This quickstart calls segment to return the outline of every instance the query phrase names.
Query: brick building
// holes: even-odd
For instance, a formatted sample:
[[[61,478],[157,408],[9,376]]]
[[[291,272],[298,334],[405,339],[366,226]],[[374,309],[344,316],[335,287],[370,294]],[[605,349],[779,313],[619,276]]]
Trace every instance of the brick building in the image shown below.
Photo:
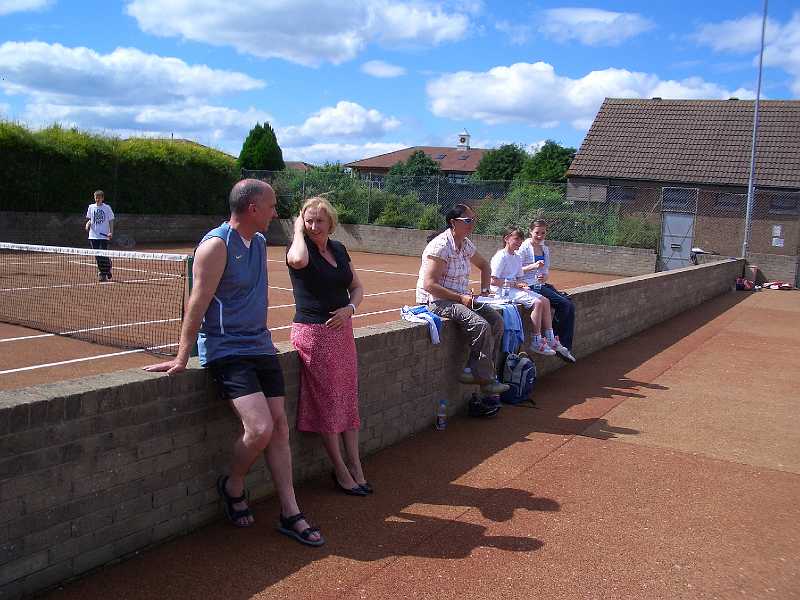
[[[415,151],[421,151],[434,160],[439,164],[443,174],[453,183],[464,183],[476,169],[486,149],[470,148],[470,134],[464,130],[458,137],[458,143],[456,147],[415,146],[345,164],[344,166],[351,169],[362,178],[378,181],[382,181],[392,166],[400,162],[405,162]]]
[[[742,247],[752,140],[754,100],[679,100],[606,98],[567,173],[567,197],[577,204],[617,203],[621,213],[635,213],[661,225],[662,243],[659,252],[660,268],[673,268],[688,263],[688,251],[693,245],[715,250],[724,255],[739,256]],[[796,280],[800,241],[800,101],[768,100],[761,102],[756,155],[756,189],[750,244],[751,260],[766,265],[783,279]]]

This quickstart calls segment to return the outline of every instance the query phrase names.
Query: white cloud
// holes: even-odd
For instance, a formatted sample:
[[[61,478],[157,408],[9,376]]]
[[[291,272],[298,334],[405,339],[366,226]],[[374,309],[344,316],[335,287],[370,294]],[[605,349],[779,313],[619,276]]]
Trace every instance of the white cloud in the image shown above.
[[[518,24],[512,23],[508,21],[499,21],[495,24],[495,28],[502,33],[508,35],[510,42],[516,45],[521,45],[527,42],[530,38],[532,34],[532,28],[530,25]]]
[[[58,44],[6,42],[0,46],[0,70],[3,74],[0,88],[8,94],[25,96],[26,103],[19,117],[34,128],[56,122],[84,129],[126,136],[130,134],[187,137],[209,144],[225,146],[229,152],[237,154],[243,138],[257,121],[271,120],[270,115],[253,108],[238,110],[210,104],[207,98],[265,87],[264,83],[241,73],[212,69],[204,65],[190,65],[179,59],[148,54],[132,48],[119,48],[108,54],[101,54],[87,48],[69,48]]]
[[[742,18],[715,23],[702,24],[691,37],[700,44],[708,46],[717,51],[747,52],[758,51],[760,44],[762,17],[756,13]],[[780,26],[773,19],[768,19],[767,40],[774,39]]]
[[[47,8],[54,3],[54,0],[0,0],[0,16],[16,12],[20,12],[42,10]]]
[[[619,45],[627,39],[635,36],[654,27],[654,22],[636,13],[626,13],[587,8],[558,8],[544,11],[544,22],[540,27],[541,32],[552,39],[563,43],[572,40],[576,40],[584,44],[592,46],[604,45],[613,46]]]
[[[260,0],[240,0],[234,4],[226,4],[213,0],[131,0],[127,5],[127,11],[145,32],[166,37],[176,37],[218,46],[230,46],[243,53],[263,58],[278,58],[309,66],[315,66],[325,62],[337,64],[355,58],[369,43],[376,42],[389,46],[404,45],[434,45],[463,38],[469,29],[470,21],[467,10],[448,12],[439,4],[420,0],[397,2],[389,0],[351,0],[345,3],[334,0],[301,0],[266,3]]]
[[[364,63],[361,67],[361,71],[374,77],[381,78],[392,78],[401,76],[406,74],[406,69],[400,66],[394,65],[378,60],[374,60]]]
[[[679,99],[706,98],[753,98],[753,92],[742,89],[731,91],[696,77],[677,81],[660,79],[657,75],[612,68],[591,72],[583,77],[576,79],[558,75],[551,64],[538,62],[495,67],[486,72],[463,71],[445,75],[429,82],[426,89],[431,111],[437,116],[455,119],[477,119],[489,124],[519,122],[538,127],[555,127],[566,121],[577,129],[587,129],[605,97],[622,97],[645,98],[656,96]]]
[[[398,150],[409,147],[409,144],[371,142],[362,144],[334,143],[320,143],[303,146],[282,146],[284,160],[304,161],[314,164],[322,164],[326,162],[338,162],[345,163]]]
[[[204,65],[190,65],[179,59],[148,54],[133,48],[118,48],[109,54],[104,55],[85,47],[70,48],[61,45],[38,42],[7,42],[0,45],[0,72],[4,73],[0,87],[10,94],[28,94],[50,102],[73,102],[78,98],[83,102],[112,102],[120,105],[165,104],[190,97],[205,97],[261,88],[265,84],[242,73],[212,69]]]
[[[387,117],[375,109],[367,109],[356,103],[348,101],[339,101],[336,106],[323,108],[306,120],[302,125],[286,127],[280,131],[278,137],[280,143],[294,146],[319,142],[320,140],[333,138],[368,139],[382,136],[400,125],[400,121],[393,117]]]
[[[760,47],[762,17],[758,15],[749,15],[739,19],[701,25],[692,38],[699,43],[720,52],[743,53],[757,53]],[[764,66],[782,69],[791,75],[793,79],[791,89],[796,96],[800,96],[800,12],[795,12],[789,21],[784,24],[768,18],[765,37]],[[753,64],[757,64],[757,54],[753,59]]]
[[[253,108],[241,111],[224,107],[199,104],[188,102],[169,105],[117,106],[105,104],[89,105],[74,105],[39,103],[27,104],[21,119],[33,127],[45,126],[55,122],[88,130],[105,132],[123,137],[134,136],[169,137],[172,133],[177,138],[190,138],[205,144],[221,147],[237,156],[244,138],[256,122],[271,121],[272,117],[268,114]]]
[[[8,118],[11,112],[11,108],[9,104],[5,103],[0,103],[0,118]]]

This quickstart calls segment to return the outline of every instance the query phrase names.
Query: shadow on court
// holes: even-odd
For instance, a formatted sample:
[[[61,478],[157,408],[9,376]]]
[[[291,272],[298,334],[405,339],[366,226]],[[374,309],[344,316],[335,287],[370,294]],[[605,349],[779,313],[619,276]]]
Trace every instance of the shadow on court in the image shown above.
[[[555,564],[580,576],[586,566],[569,551],[577,542],[592,547],[591,533],[581,540],[559,532],[577,517],[563,505],[567,492],[553,493],[554,480],[542,464],[568,456],[570,443],[592,426],[592,438],[608,439],[638,433],[633,429],[610,424],[602,417],[627,398],[646,399],[649,392],[669,389],[655,382],[658,376],[696,350],[734,318],[731,310],[747,296],[730,293],[540,379],[534,394],[539,408],[504,407],[497,418],[484,421],[456,417],[445,432],[424,431],[366,459],[365,468],[376,495],[365,498],[343,496],[335,491],[328,475],[298,486],[300,505],[310,518],[320,524],[328,542],[323,548],[305,548],[274,531],[279,509],[273,498],[255,504],[256,527],[240,531],[221,521],[70,584],[50,594],[50,598],[203,598],[207,599],[379,597],[376,588],[386,597],[435,597],[431,589],[458,590],[472,582],[488,581],[499,597],[530,597],[524,589],[503,591],[508,577],[537,577],[536,570],[527,571],[536,555],[547,550],[549,559],[537,563],[542,575]],[[646,563],[647,545],[641,545],[628,560]],[[597,507],[596,519],[606,518],[603,507]],[[592,496],[580,498],[594,510]],[[574,473],[562,471],[566,482]],[[439,572],[445,559],[448,569]],[[657,511],[655,503],[646,510]]]

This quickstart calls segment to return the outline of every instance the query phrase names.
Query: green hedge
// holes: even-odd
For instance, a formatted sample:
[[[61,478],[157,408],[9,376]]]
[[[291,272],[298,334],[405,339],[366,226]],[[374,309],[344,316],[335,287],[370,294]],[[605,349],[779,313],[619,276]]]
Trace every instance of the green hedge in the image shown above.
[[[196,144],[181,141],[142,139],[123,140],[64,128],[57,125],[35,132],[15,123],[0,122],[0,210],[81,213],[92,200],[92,191],[103,188],[108,201],[117,213],[149,214],[226,214],[227,198],[231,187],[239,179],[234,159],[221,152]]]

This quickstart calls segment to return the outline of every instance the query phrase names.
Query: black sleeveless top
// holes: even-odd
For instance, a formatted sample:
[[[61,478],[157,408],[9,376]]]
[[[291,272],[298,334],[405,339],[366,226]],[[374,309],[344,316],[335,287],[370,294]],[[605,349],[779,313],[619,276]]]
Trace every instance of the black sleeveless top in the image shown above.
[[[327,246],[336,260],[337,266],[332,266],[320,253],[317,246],[305,235],[309,258],[308,266],[299,270],[289,266],[289,271],[296,307],[294,322],[308,324],[324,324],[331,316],[332,311],[347,306],[350,302],[349,287],[352,283],[353,275],[350,264],[350,258],[344,244],[329,238]]]

